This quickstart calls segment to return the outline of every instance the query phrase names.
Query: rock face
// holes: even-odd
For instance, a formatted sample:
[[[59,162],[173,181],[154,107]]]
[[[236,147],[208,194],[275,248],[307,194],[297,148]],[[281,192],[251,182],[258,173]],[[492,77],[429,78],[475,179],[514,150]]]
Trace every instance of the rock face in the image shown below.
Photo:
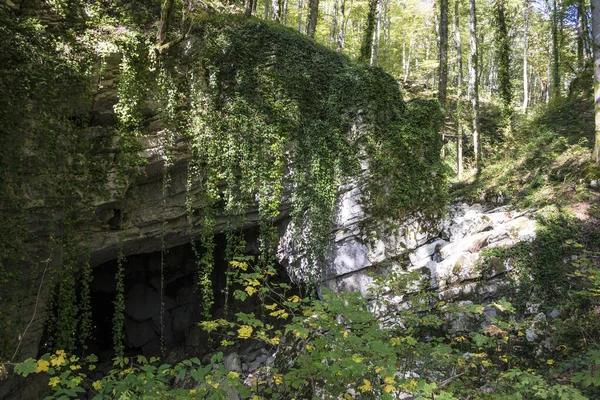
[[[442,298],[454,299],[481,296],[488,298],[493,297],[506,283],[501,277],[511,266],[492,262],[492,270],[484,270],[481,266],[481,251],[486,248],[509,247],[521,241],[533,241],[536,236],[536,223],[524,213],[519,213],[507,207],[488,207],[478,204],[457,203],[449,206],[447,217],[438,224],[426,229],[416,220],[410,220],[390,234],[376,233],[373,238],[366,238],[359,225],[369,220],[361,205],[361,194],[356,185],[351,184],[341,190],[337,205],[337,211],[330,248],[322,275],[322,285],[335,292],[347,290],[359,291],[367,297],[375,275],[386,274],[394,270],[420,270],[430,281],[430,285],[439,291]],[[288,244],[291,234],[288,230],[282,237],[279,252],[279,261],[290,268],[301,260],[301,255],[294,254]]]

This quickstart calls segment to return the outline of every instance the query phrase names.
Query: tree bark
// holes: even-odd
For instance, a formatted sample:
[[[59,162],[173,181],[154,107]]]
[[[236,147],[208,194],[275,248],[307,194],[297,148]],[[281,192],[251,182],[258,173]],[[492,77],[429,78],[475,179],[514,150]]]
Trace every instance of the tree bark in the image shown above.
[[[318,16],[319,0],[310,0],[309,3],[309,8],[310,10],[309,15],[309,19],[307,29],[307,35],[312,38],[314,38],[316,30]]]
[[[496,0],[495,8],[496,14],[496,57],[498,65],[498,89],[502,103],[503,108],[503,112],[508,113],[512,102],[512,92],[510,70],[510,61],[511,51],[507,25],[504,0]]]
[[[462,66],[462,60],[461,37],[459,21],[459,0],[455,0],[455,13],[454,17],[457,60],[457,95],[456,118],[457,151],[457,178],[462,180],[462,169],[463,171],[462,154],[463,151],[461,117],[462,109],[462,87],[463,83]]]
[[[342,51],[344,47],[345,41],[345,33],[346,29],[345,28],[346,24],[345,15],[345,0],[340,0],[339,13],[339,17],[337,41],[337,50]]]
[[[528,52],[527,54],[528,46],[528,31],[529,11],[529,7],[528,0],[525,0],[523,15],[524,21],[523,44],[523,99],[522,108],[524,113],[527,113],[529,94],[528,69]]]
[[[577,3],[577,60],[578,68],[582,69],[584,65],[584,26],[583,26],[585,7],[584,0],[578,0]]]
[[[279,22],[280,20],[280,13],[279,0],[271,0],[271,20]],[[270,0],[266,0],[268,1]]]
[[[476,168],[478,175],[481,171],[481,160],[479,134],[479,84],[478,65],[477,32],[477,20],[475,0],[470,0],[470,48],[471,52],[470,57],[470,72],[469,81],[473,121],[473,137],[474,155]]]
[[[339,9],[338,0],[334,0],[333,7],[333,15],[330,32],[330,42],[333,44],[337,45],[337,41],[338,21],[338,17]]]
[[[359,59],[364,62],[365,62],[371,59],[371,53],[373,40],[373,36],[375,28],[376,11],[378,2],[378,0],[369,0],[368,5],[368,11],[366,19],[366,25],[365,32],[361,46],[360,51]]]
[[[167,31],[168,33],[170,15],[172,11],[174,3],[174,0],[165,0],[162,5],[161,10],[161,16],[158,29],[156,40],[158,46],[162,45],[166,42],[167,38]]]
[[[594,63],[594,86],[595,108],[595,140],[593,152],[593,161],[598,165],[600,165],[600,0],[591,0],[592,16],[593,53]]]
[[[302,12],[303,10],[303,0],[298,0],[298,30],[299,32],[303,32]]]
[[[551,25],[552,50],[551,85],[552,86],[551,93],[551,97],[556,97],[560,96],[560,87],[561,83],[560,76],[559,51],[559,39],[558,26],[559,22],[558,3],[559,0],[552,0]]]
[[[374,36],[372,49],[371,56],[370,65],[378,66],[379,64],[380,48],[381,38],[381,28],[382,6],[382,0],[378,0],[377,9],[376,28],[376,32]]]
[[[446,102],[447,92],[448,66],[447,48],[448,46],[448,0],[440,0],[440,9],[439,32],[439,69],[438,92],[438,98],[442,106],[444,107]]]

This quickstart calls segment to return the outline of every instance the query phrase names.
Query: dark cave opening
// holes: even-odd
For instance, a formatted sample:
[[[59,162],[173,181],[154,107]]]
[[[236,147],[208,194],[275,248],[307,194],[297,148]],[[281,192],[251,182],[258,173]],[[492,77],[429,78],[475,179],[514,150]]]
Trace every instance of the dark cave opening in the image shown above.
[[[160,251],[129,256],[124,264],[125,307],[124,338],[126,355],[165,356],[171,352],[185,355],[209,352],[212,347],[210,336],[197,326],[198,322],[204,319],[201,289],[198,284],[198,268],[192,247],[190,243],[168,249],[163,256]],[[116,290],[117,259],[94,267],[91,291],[93,330],[87,351],[98,355],[101,360],[110,360],[114,356],[113,345],[113,319]],[[211,312],[216,319],[224,316],[227,262],[226,257],[227,239],[225,234],[215,235],[214,264],[211,279],[213,285],[214,303]],[[239,311],[253,312],[260,307],[255,298],[241,304],[233,299],[233,288],[229,288],[230,316]],[[246,231],[246,255],[257,255],[258,249],[256,242],[258,232]],[[279,266],[276,280],[289,282],[285,269]],[[161,294],[161,263],[163,277]]]

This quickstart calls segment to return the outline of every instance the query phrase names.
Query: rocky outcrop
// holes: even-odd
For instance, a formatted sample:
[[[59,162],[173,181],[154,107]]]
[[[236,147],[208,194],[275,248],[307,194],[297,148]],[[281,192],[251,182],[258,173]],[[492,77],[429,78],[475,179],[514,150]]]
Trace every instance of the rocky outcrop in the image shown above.
[[[485,248],[510,247],[521,241],[533,241],[536,236],[536,223],[530,216],[531,212],[519,212],[506,206],[486,206],[479,204],[456,203],[448,206],[446,219],[425,227],[415,218],[395,227],[394,232],[370,231],[368,238],[363,225],[369,221],[369,216],[365,214],[359,188],[353,182],[340,191],[331,243],[322,274],[322,286],[336,292],[348,290],[361,292],[367,297],[375,275],[388,274],[392,271],[419,270],[444,299],[468,298],[478,296],[490,299],[507,283],[503,276],[512,266],[492,260],[492,268],[483,270],[481,252]],[[289,228],[282,237],[278,254],[280,262],[289,268],[302,263],[302,255],[294,253],[289,243],[293,237]]]

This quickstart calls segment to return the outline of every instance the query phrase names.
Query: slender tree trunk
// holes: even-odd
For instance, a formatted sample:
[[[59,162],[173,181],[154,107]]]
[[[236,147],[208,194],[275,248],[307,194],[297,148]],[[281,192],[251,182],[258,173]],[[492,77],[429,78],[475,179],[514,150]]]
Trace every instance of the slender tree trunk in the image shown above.
[[[337,50],[342,51],[344,47],[345,41],[346,24],[345,13],[345,4],[346,0],[340,0],[339,24],[337,40]]]
[[[379,66],[380,47],[381,39],[381,28],[382,6],[382,0],[378,0],[377,9],[377,15],[376,32],[374,36],[373,44],[371,54],[370,66],[371,65]]]
[[[553,95],[552,84],[551,85],[552,79],[552,62],[553,58],[552,53],[553,49],[552,40],[548,43],[548,54],[549,54],[548,58],[547,71],[546,94],[546,102],[547,104],[550,100],[551,96]]]
[[[438,93],[438,98],[441,104],[445,107],[446,99],[447,95],[448,63],[447,51],[448,45],[448,0],[440,0],[440,9],[439,32],[439,70]]]
[[[524,113],[527,113],[529,94],[528,69],[528,52],[527,54],[528,46],[528,31],[529,11],[529,7],[528,0],[525,0],[523,15],[524,20],[523,43],[523,103],[522,108]]]
[[[303,4],[303,0],[298,0],[298,30],[299,32],[303,32],[304,30],[302,19]]]
[[[584,24],[583,26],[585,7],[584,0],[578,0],[577,3],[577,60],[578,68],[582,69],[584,65]]]
[[[378,0],[368,0],[368,11],[366,19],[366,25],[365,32],[362,43],[360,51],[359,59],[364,62],[370,60],[373,40],[373,36],[375,28],[376,11],[378,2]]]
[[[283,6],[282,19],[284,25],[288,24],[287,23],[288,5],[288,0],[284,0],[283,2]]]
[[[271,14],[270,7],[271,3],[270,5],[271,0],[265,0],[264,13],[264,18],[266,19],[270,19]]]
[[[409,43],[406,62],[404,65],[404,77],[403,82],[405,82],[406,83],[409,77],[410,73],[410,69],[412,52],[412,43],[413,45],[412,38]],[[404,47],[404,42],[403,45]]]
[[[473,137],[474,155],[477,173],[481,173],[481,160],[479,134],[479,83],[478,66],[477,31],[477,20],[475,0],[470,0],[470,47],[471,51],[470,58],[470,74],[469,81],[473,118]]]
[[[338,0],[334,0],[333,7],[333,15],[330,32],[330,41],[332,45],[336,45],[337,43],[338,20],[338,15],[339,9],[338,4]]]
[[[245,11],[244,13],[247,17],[251,16],[254,9],[254,2],[257,0],[246,0],[245,7]]]
[[[552,68],[551,72],[552,76],[551,85],[552,85],[551,96],[556,97],[560,96],[560,87],[561,83],[560,78],[559,49],[559,23],[558,0],[552,0],[551,28],[552,46]]]
[[[271,19],[278,22],[280,21],[280,17],[279,0],[271,0]],[[269,0],[265,0],[267,1]]]
[[[459,0],[455,0],[455,13],[454,17],[457,60],[457,95],[456,118],[457,151],[457,176],[459,180],[462,179],[462,175],[463,165],[462,161],[463,143],[461,120],[462,108],[462,87],[463,83],[462,66],[462,60],[461,37],[459,21]]]
[[[598,165],[600,165],[600,0],[591,0],[592,16],[593,51],[594,63],[594,82],[595,104],[595,140],[593,152],[593,161]]]
[[[504,0],[496,0],[496,47],[496,57],[498,65],[498,89],[503,107],[504,113],[510,113],[510,108],[512,101],[512,92],[510,70],[510,58],[511,54],[510,41],[506,19],[505,7]]]
[[[309,15],[309,19],[307,29],[307,35],[312,38],[314,38],[316,30],[317,22],[318,18],[319,0],[309,0],[309,8],[310,10]]]
[[[165,44],[167,37],[167,31],[168,33],[170,15],[172,11],[174,3],[174,0],[165,0],[162,5],[161,10],[161,16],[157,33],[156,40],[158,46]]]

